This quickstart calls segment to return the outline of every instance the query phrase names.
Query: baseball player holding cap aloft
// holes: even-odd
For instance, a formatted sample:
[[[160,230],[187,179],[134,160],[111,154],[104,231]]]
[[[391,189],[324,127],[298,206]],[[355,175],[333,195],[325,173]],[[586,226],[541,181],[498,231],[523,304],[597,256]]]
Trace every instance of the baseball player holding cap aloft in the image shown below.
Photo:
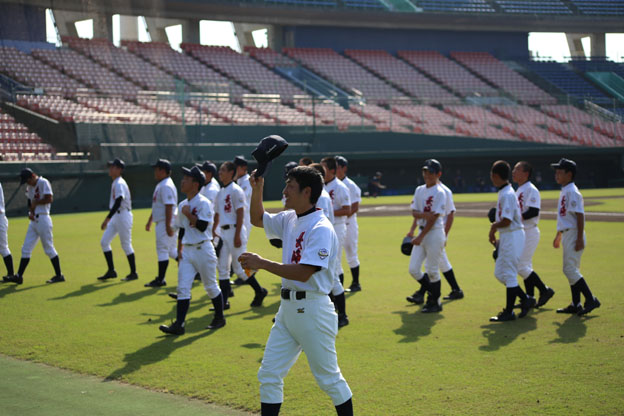
[[[580,262],[586,243],[586,238],[584,230],[584,202],[582,196],[574,182],[577,170],[576,162],[562,157],[558,162],[550,165],[555,169],[555,181],[562,186],[558,202],[557,221],[557,233],[553,243],[554,249],[563,246],[563,271],[570,284],[572,297],[572,303],[566,307],[558,309],[556,313],[566,313],[584,315],[601,306],[599,300],[593,295],[580,271]],[[584,306],[581,306],[580,300],[581,292],[585,298]]]
[[[331,397],[338,415],[353,415],[352,393],[338,366],[335,340],[338,330],[336,313],[327,295],[332,288],[334,271],[340,255],[338,239],[329,220],[315,205],[323,187],[323,180],[317,171],[309,167],[297,167],[289,171],[284,192],[286,210],[276,214],[265,213],[262,202],[263,178],[252,177],[251,219],[254,226],[264,228],[268,238],[280,238],[283,242],[282,263],[274,262],[253,253],[243,253],[239,259],[243,267],[251,269],[264,269],[282,278],[281,302],[265,348],[261,366],[258,372],[260,387],[261,415],[266,416],[278,415],[283,401],[283,380],[301,352],[305,352],[311,370],[319,386]]]
[[[28,228],[22,248],[22,255],[17,274],[3,278],[4,282],[11,282],[19,284],[23,284],[23,276],[30,259],[33,249],[40,238],[44,251],[51,261],[56,275],[45,282],[50,283],[64,282],[65,279],[61,271],[59,258],[53,243],[52,220],[50,216],[50,208],[53,201],[53,193],[50,183],[46,178],[39,176],[30,169],[25,167],[20,174],[20,184],[27,183],[26,194],[28,199],[29,217],[30,222]]]
[[[173,224],[177,211],[177,203],[178,201],[177,190],[170,176],[171,172],[171,165],[169,161],[165,159],[159,159],[156,163],[151,166],[154,168],[154,177],[158,182],[155,188],[152,199],[152,211],[146,225],[146,231],[150,231],[152,222],[156,223],[155,231],[156,237],[156,246],[158,261],[158,276],[152,281],[145,284],[145,287],[158,287],[166,285],[165,276],[169,262],[169,258],[173,259],[177,259],[176,235]]]
[[[209,200],[198,192],[204,182],[205,178],[199,167],[195,166],[191,169],[182,168],[183,176],[181,183],[181,191],[188,197],[178,205],[179,215],[176,216],[175,224],[179,231],[179,241],[178,256],[179,260],[178,275],[176,319],[172,325],[162,325],[158,328],[165,333],[182,336],[185,332],[185,320],[190,304],[192,284],[196,274],[199,273],[206,292],[211,299],[215,313],[213,320],[206,329],[217,329],[227,325],[223,313],[224,306],[222,294],[216,282],[216,270],[217,258],[212,244],[211,223],[214,215],[212,205]]]
[[[0,254],[3,258],[5,266],[7,271],[7,275],[2,278],[9,277],[14,275],[13,259],[9,248],[8,241],[8,221],[5,214],[5,205],[3,189],[0,183]]]
[[[112,249],[110,245],[114,237],[118,234],[122,248],[126,254],[130,269],[130,273],[122,280],[126,281],[130,281],[138,279],[136,271],[134,251],[132,245],[132,229],[133,219],[130,190],[122,175],[126,165],[121,159],[115,159],[108,163],[109,176],[113,179],[109,202],[109,212],[102,224],[101,228],[104,232],[101,239],[101,245],[107,264],[108,269],[104,275],[98,277],[98,280],[105,280],[118,277],[114,267]]]

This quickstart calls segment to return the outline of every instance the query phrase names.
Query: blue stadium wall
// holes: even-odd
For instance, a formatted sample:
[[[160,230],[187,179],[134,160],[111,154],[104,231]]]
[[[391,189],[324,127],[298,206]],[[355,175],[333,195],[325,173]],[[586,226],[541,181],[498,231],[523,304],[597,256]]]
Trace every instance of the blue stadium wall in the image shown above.
[[[38,7],[20,4],[8,3],[4,3],[0,2],[0,39],[7,39],[34,42],[46,42],[46,32],[45,9]]]

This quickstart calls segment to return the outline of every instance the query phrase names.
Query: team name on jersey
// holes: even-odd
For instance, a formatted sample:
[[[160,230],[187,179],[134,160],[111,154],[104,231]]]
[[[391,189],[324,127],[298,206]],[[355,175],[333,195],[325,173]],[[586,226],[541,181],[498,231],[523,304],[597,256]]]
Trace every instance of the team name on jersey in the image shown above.
[[[232,209],[231,198],[230,194],[228,194],[225,199],[224,208],[224,212],[231,212]]]
[[[433,204],[433,196],[429,196],[425,202],[425,206],[423,210],[425,212],[431,212]]]
[[[301,253],[303,249],[302,244],[305,233],[305,231],[303,231],[295,241],[295,248],[292,253],[291,259],[291,263],[294,264],[298,264],[302,257]]]
[[[559,212],[560,216],[565,217],[567,212],[566,205],[567,200],[565,195],[563,195],[561,200],[561,204]]]
[[[520,193],[518,196],[518,202],[520,206],[521,211],[525,210],[524,209],[524,193]]]

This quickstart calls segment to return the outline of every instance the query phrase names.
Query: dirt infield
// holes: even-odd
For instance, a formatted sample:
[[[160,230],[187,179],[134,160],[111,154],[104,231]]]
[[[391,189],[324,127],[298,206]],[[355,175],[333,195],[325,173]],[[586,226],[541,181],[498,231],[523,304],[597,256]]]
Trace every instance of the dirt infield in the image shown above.
[[[395,216],[410,215],[410,210],[408,204],[393,204],[391,205],[371,205],[361,206],[358,212],[358,216]],[[467,217],[481,217],[486,218],[488,210],[496,204],[493,202],[473,202],[467,203],[456,203],[456,215]],[[586,212],[586,221],[624,222],[624,213],[608,212]],[[545,219],[556,219],[556,212],[557,200],[553,199],[544,199],[542,203],[541,217]],[[598,198],[585,198],[585,206],[593,206],[601,204],[596,199],[606,199],[606,197]]]

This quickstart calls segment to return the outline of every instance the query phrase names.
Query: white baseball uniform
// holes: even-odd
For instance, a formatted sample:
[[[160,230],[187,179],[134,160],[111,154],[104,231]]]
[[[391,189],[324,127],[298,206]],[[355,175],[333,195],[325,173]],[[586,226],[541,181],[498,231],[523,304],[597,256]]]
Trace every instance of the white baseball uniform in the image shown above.
[[[0,182],[0,256],[5,257],[11,255],[8,243],[8,221],[5,214],[5,205],[3,189]]]
[[[299,218],[293,210],[283,211],[277,214],[264,213],[263,218],[264,229],[268,238],[280,238],[283,242],[282,263],[287,264],[302,264],[316,266],[320,269],[305,282],[301,282],[282,278],[282,300],[267,342],[261,366],[258,372],[261,403],[283,403],[283,380],[300,355],[301,351],[305,352],[311,370],[318,384],[332,399],[335,406],[341,404],[351,399],[352,393],[338,366],[335,339],[338,331],[337,316],[327,294],[332,286],[335,263],[340,261],[339,243],[331,224],[321,210],[317,210]],[[296,295],[305,292],[305,298]]]
[[[558,202],[557,227],[557,231],[562,233],[561,243],[563,250],[563,271],[571,286],[583,277],[580,271],[580,262],[584,249],[576,252],[575,248],[577,237],[577,215],[584,214],[584,203],[582,195],[573,181],[562,188],[560,194]],[[585,232],[583,232],[583,240],[585,244]]]
[[[178,284],[177,288],[178,300],[191,299],[191,290],[195,275],[199,272],[205,291],[212,300],[221,293],[216,280],[217,257],[212,242],[212,227],[214,214],[212,203],[205,197],[199,193],[190,200],[186,199],[179,204],[178,209],[179,214],[175,220],[175,228],[184,228],[184,233],[182,240],[182,257],[179,262],[178,269]],[[188,206],[192,213],[199,219],[208,223],[206,230],[202,232],[195,227],[191,227],[189,220],[182,212],[184,206]]]
[[[335,177],[332,181],[325,184],[325,189],[330,196],[333,206],[334,211],[342,209],[345,206],[351,206],[351,201],[348,188],[342,181]],[[334,216],[334,220],[332,223],[340,245],[340,254],[345,244],[347,228],[346,224],[347,220],[347,216]],[[336,271],[338,275],[343,274],[341,261],[338,261]],[[342,255],[341,253],[338,258],[341,259]]]
[[[441,182],[439,182],[440,187],[442,188],[446,195],[446,207],[443,222],[444,227],[446,226],[447,218],[450,214],[456,212],[456,208],[454,204],[452,191],[446,185]],[[445,273],[451,270],[452,266],[449,260],[444,245],[442,252],[439,268],[443,273]],[[448,238],[445,234],[445,245]]]
[[[54,246],[52,229],[53,225],[50,215],[50,208],[51,204],[36,205],[34,212],[35,219],[30,221],[22,248],[22,258],[30,258],[32,252],[38,240],[41,239],[42,245],[45,253],[51,259],[58,256]],[[31,202],[42,199],[46,195],[53,195],[52,189],[49,181],[43,177],[39,176],[35,186],[27,185],[26,192],[27,197]]]
[[[101,238],[101,247],[104,252],[111,251],[111,243],[114,237],[118,234],[122,248],[127,256],[134,253],[132,245],[132,235],[133,215],[131,211],[132,208],[130,191],[126,182],[120,175],[112,182],[109,203],[109,209],[113,208],[116,199],[119,197],[123,198],[119,208],[110,220]]]
[[[240,237],[241,239],[241,246],[237,248],[234,245],[237,218],[236,211],[241,208],[247,209],[244,192],[234,181],[226,186],[221,188],[218,194],[215,212],[219,214],[219,230],[223,245],[221,249],[218,264],[219,279],[224,280],[229,279],[230,266],[236,275],[244,280],[248,278],[238,260],[239,256],[246,251],[247,243],[247,234],[245,224],[243,223]]]
[[[178,201],[177,190],[171,178],[167,176],[157,184],[154,191],[152,201],[152,219],[155,223],[156,245],[157,256],[159,262],[166,261],[170,258],[175,259],[177,256],[177,233],[170,237],[166,231],[166,205],[173,205],[171,222],[170,226],[174,224],[177,211],[177,203]]]
[[[430,187],[423,185],[416,188],[411,206],[411,210],[423,213],[429,213],[439,214],[432,227],[423,239],[420,245],[413,245],[410,257],[409,272],[417,281],[423,278],[422,268],[423,262],[430,282],[434,283],[440,280],[440,275],[438,270],[441,256],[445,240],[443,218],[446,211],[446,201],[447,197],[443,189],[437,184]],[[417,223],[421,232],[427,223],[426,219],[418,219]]]
[[[201,188],[200,193],[208,199],[213,204],[213,208],[216,204],[216,200],[218,193],[220,189],[220,186],[214,177],[210,181]]]
[[[505,217],[511,221],[510,225],[504,228],[499,228],[499,241],[498,256],[496,260],[494,273],[496,278],[508,288],[519,286],[517,279],[519,261],[524,245],[524,232],[520,207],[518,200],[511,185],[507,184],[498,191],[498,199],[496,213],[496,221],[499,222]]]
[[[532,259],[540,239],[540,231],[537,226],[539,221],[539,215],[523,221],[525,236],[525,241],[522,253],[519,260],[518,269],[518,273],[524,280],[533,272]],[[541,200],[539,190],[528,180],[524,185],[519,186],[515,193],[520,207],[522,215],[531,208],[541,209]]]
[[[250,204],[251,200],[252,188],[249,180],[250,176],[249,174],[246,174],[236,180],[237,185],[243,190],[245,197],[246,204],[245,207],[244,226],[245,224],[246,240],[248,241],[252,226],[250,218]]]
[[[346,218],[346,231],[345,244],[344,246],[347,262],[350,268],[358,267],[360,263],[358,256],[358,234],[359,234],[357,218],[357,212]],[[351,204],[357,203],[361,203],[361,190],[355,182],[346,176],[342,181],[349,189],[350,200]]]
[[[317,208],[323,211],[323,213],[330,221],[330,223],[333,223],[334,217],[334,208],[333,203],[330,196],[327,191],[323,189],[316,204]],[[341,295],[345,291],[343,285],[339,280],[338,267],[334,270],[333,279],[333,284],[332,288],[331,293],[335,296]]]

